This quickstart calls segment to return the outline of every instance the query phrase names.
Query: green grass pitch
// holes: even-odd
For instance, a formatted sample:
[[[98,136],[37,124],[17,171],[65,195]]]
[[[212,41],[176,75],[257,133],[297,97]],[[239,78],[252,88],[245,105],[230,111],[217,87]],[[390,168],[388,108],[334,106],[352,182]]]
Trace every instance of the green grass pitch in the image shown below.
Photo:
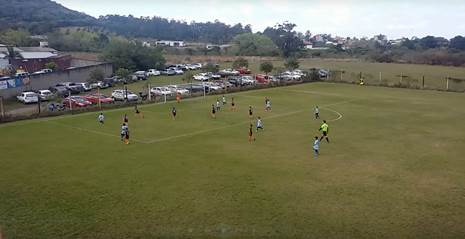
[[[210,108],[219,96],[186,100],[180,104],[172,103],[140,106],[144,119],[135,118],[133,108],[107,111],[105,126],[98,125],[96,112],[0,125],[0,230],[6,238],[153,238],[157,237],[222,238],[264,237],[273,238],[463,238],[465,231],[465,94],[320,83],[294,86],[244,92],[227,95],[228,106],[219,112],[216,119],[210,118]],[[314,105],[320,106],[322,119],[329,120],[331,144],[322,141],[320,158],[313,159],[311,147],[321,121],[313,119]],[[258,133],[256,142],[248,143],[248,105],[255,106],[255,116],[262,116],[265,130]],[[125,146],[119,139],[120,126],[125,112],[129,117],[131,143]],[[273,112],[264,112],[265,96],[271,97]],[[235,96],[238,112],[229,112],[230,96]],[[174,104],[178,110],[178,119],[172,120],[169,110]]]

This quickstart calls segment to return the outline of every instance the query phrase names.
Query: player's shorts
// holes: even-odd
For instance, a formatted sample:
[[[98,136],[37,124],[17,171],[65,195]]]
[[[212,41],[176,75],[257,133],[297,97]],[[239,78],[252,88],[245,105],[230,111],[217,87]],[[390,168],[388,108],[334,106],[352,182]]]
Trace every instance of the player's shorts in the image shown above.
[[[324,136],[327,136],[328,132],[326,131],[324,131],[322,132]]]
[[[175,112],[174,112],[172,114],[175,118],[177,113]]]
[[[140,114],[140,111],[138,110],[136,110],[136,114]]]
[[[253,114],[253,112],[249,112],[249,115],[252,116]]]
[[[234,107],[235,105],[235,103],[230,104]]]
[[[255,128],[259,129],[263,129],[263,126],[258,126]]]
[[[253,135],[253,133],[251,132],[249,132],[249,137],[252,137]]]

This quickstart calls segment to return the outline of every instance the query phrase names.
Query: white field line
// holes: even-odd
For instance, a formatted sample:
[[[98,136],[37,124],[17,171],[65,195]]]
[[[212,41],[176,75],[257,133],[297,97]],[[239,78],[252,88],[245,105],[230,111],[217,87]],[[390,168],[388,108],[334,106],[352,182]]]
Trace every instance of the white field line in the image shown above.
[[[95,130],[87,129],[70,125],[62,123],[51,121],[46,121],[49,123],[64,127],[76,130],[99,135],[106,136],[114,138],[120,138],[120,136],[119,135],[111,134]],[[145,141],[134,139],[130,139],[135,142],[147,144],[147,142]]]
[[[20,126],[43,122],[48,122],[63,119],[79,117],[97,113],[99,111],[93,111],[91,112],[79,113],[71,115],[64,115],[45,118],[27,120],[18,122],[14,122],[2,124],[0,124],[0,128]],[[256,92],[268,90],[274,90],[278,88],[266,88],[264,89],[250,90],[238,92],[228,93],[224,94],[230,96],[246,94]],[[176,101],[167,101],[166,103],[164,102],[151,103],[142,105],[138,105],[138,108],[141,109],[158,105],[161,105],[170,103],[174,103]],[[124,111],[129,109],[133,106],[124,107],[113,109],[104,110],[104,112],[113,112]],[[194,97],[181,100],[184,101],[191,101],[202,100],[206,98],[202,96],[197,96],[199,97]],[[208,95],[205,97],[213,96],[215,95]]]
[[[172,139],[176,139],[186,137],[193,136],[210,132],[224,129],[238,126],[250,123],[250,121],[246,121],[242,122],[225,126],[193,132],[179,135],[162,138],[147,141],[148,144],[172,140]],[[328,108],[326,107],[331,106],[348,103],[355,101],[356,100],[347,100],[326,105],[322,107],[337,114],[338,116],[337,118],[330,120],[327,121],[332,122],[342,119],[344,117],[338,112]],[[301,110],[284,113],[271,116],[267,117],[263,117],[263,119],[271,119],[284,117],[305,112],[308,110],[306,108],[305,110]]]
[[[146,144],[150,144],[162,142],[186,137],[194,136],[206,133],[234,127],[250,123],[250,121],[244,121],[242,122],[225,126],[202,130],[184,134],[150,140],[144,140],[132,139],[132,141],[139,143]],[[76,130],[95,134],[114,138],[118,138],[121,136],[88,129],[61,123],[50,121],[48,122],[51,123]],[[348,100],[342,101],[320,107],[329,110],[339,115],[336,119],[329,120],[327,121],[333,122],[341,119],[343,115],[338,112],[326,107],[331,106],[342,104],[349,103],[356,100]],[[301,113],[307,111],[307,109],[301,110],[284,113],[262,118],[265,119],[270,119],[279,118]]]
[[[337,114],[338,116],[338,117],[334,119],[326,120],[329,122],[334,122],[339,120],[343,118],[343,115],[337,111],[334,110],[326,107],[323,107],[323,109],[330,111]]]

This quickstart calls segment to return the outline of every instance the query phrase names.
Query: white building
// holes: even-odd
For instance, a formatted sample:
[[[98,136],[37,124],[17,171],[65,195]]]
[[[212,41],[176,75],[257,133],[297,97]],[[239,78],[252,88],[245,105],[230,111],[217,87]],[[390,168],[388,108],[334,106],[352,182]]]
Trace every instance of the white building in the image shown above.
[[[156,44],[157,46],[161,46],[176,47],[185,47],[185,45],[184,41],[174,41],[164,40],[160,40],[162,41],[157,41]]]

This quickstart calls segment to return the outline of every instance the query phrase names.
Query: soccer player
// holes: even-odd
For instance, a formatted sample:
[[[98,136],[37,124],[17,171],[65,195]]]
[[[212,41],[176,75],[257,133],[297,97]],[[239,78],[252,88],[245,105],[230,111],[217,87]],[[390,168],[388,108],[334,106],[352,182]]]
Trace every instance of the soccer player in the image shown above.
[[[129,143],[129,129],[127,128],[125,132],[125,137],[124,142],[127,146]]]
[[[216,109],[214,104],[212,104],[211,113],[212,118],[214,118],[215,120],[216,116]]]
[[[123,142],[126,136],[126,132],[128,131],[128,127],[124,122],[123,125],[121,127],[121,141]]]
[[[253,135],[253,126],[254,125],[250,124],[249,129],[249,142],[255,141],[255,137]]]
[[[256,131],[257,133],[259,129],[264,130],[261,118],[262,117],[258,117],[256,123]]]
[[[249,118],[252,119],[253,117],[253,110],[252,106],[249,106]]]
[[[317,135],[316,137],[315,135],[315,139],[313,145],[314,157],[316,160],[319,154],[320,141]]]
[[[135,112],[136,116],[140,118],[144,118],[144,116],[140,110],[138,108],[137,103],[135,106]]]
[[[227,103],[226,98],[223,94],[222,99],[222,103],[224,107]]]
[[[104,122],[105,118],[103,114],[103,112],[99,114],[98,119],[99,123],[102,125],[104,125]]]
[[[221,108],[221,107],[219,99],[217,99],[216,104],[216,111],[218,111],[219,112]]]
[[[322,138],[326,138],[326,140],[329,144],[329,139],[328,135],[329,131],[329,126],[326,122],[326,120],[323,120],[323,124],[320,126],[319,131],[322,131],[322,137],[321,135],[320,141],[324,139]]]
[[[126,113],[123,118],[123,124],[124,122],[127,126],[128,122],[128,117]]]
[[[173,105],[171,112],[173,119],[174,121],[176,119],[177,111],[175,107]]]
[[[234,97],[232,97],[231,100],[231,111],[235,111],[236,109],[235,100],[234,102]]]
[[[317,105],[314,110],[315,118],[315,119],[319,119],[319,108]]]
[[[270,99],[266,97],[265,100],[265,111],[271,111],[271,101]]]
[[[181,101],[181,94],[178,92],[177,91],[176,98],[177,103],[180,103]]]

